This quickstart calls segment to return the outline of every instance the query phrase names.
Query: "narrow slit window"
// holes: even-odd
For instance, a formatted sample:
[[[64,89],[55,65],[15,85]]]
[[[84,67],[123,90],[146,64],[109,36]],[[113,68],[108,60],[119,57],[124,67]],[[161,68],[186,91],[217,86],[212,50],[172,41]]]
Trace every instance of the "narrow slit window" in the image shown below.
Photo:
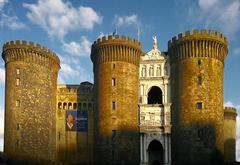
[[[16,70],[16,74],[19,75],[20,73],[20,69],[18,67]]]
[[[116,66],[114,62],[112,65],[113,70],[114,69],[115,69]]]
[[[114,78],[112,78],[112,86],[116,86],[116,79]]]
[[[16,81],[16,86],[19,86],[20,84],[20,78],[17,78]]]
[[[116,102],[114,101],[112,101],[112,110],[115,110],[116,108]]]
[[[198,85],[202,85],[202,76],[198,76],[197,79],[197,81]]]
[[[199,59],[198,61],[198,65],[201,65],[202,61]]]
[[[58,132],[58,137],[59,141],[61,138],[61,134],[62,133]]]

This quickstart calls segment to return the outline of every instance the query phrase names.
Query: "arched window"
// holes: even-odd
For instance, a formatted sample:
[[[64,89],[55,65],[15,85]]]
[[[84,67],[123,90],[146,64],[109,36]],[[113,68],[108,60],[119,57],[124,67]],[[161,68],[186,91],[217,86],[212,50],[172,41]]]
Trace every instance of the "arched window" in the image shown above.
[[[87,106],[87,104],[85,103],[83,103],[83,109],[86,110]]]
[[[63,104],[63,109],[67,109],[67,103],[65,101]]]
[[[92,107],[92,103],[88,103],[88,109],[90,109],[91,111]]]
[[[162,104],[162,92],[160,88],[156,86],[153,86],[148,93],[148,104]]]
[[[62,103],[60,101],[58,104],[58,109],[62,109]]]
[[[81,103],[78,103],[78,108],[80,111],[81,107]]]
[[[74,103],[73,105],[73,109],[77,109],[77,103]]]
[[[72,103],[68,103],[68,109],[72,109]]]

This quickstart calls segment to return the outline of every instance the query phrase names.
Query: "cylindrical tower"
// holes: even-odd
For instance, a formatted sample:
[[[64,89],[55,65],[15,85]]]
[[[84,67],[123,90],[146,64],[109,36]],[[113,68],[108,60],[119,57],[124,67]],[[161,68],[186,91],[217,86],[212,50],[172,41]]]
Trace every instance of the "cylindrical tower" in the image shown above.
[[[226,37],[219,33],[211,30],[207,31],[205,29],[200,32],[195,29],[191,35],[189,31],[185,33],[185,36],[179,33],[178,38],[174,37],[171,41],[168,42],[168,51],[170,59],[171,69],[171,81],[172,117],[173,126],[172,131],[172,159],[174,164],[195,164],[193,163],[207,164],[214,161],[223,159],[224,144],[223,137],[223,122],[224,118],[223,107],[223,76],[224,60],[228,51],[228,45]]]
[[[56,113],[56,101],[57,79],[58,71],[60,67],[59,63],[59,59],[53,52],[46,48],[39,45],[40,44],[34,45],[32,42],[28,43],[25,41],[20,42],[21,41],[15,41],[7,42],[3,47],[2,57],[5,62],[6,73],[5,92],[5,123],[4,146],[4,151],[12,159],[32,161],[37,162],[54,161],[55,157],[55,148],[56,146],[55,141],[56,123],[55,119]]]
[[[225,107],[224,112],[224,158],[225,162],[232,163],[236,161],[236,119],[237,113],[235,108],[231,107]]]
[[[138,115],[138,87],[139,63],[141,52],[141,44],[135,40],[128,39],[124,36],[120,39],[118,35],[110,36],[99,39],[92,45],[91,58],[94,68],[94,78],[96,99],[95,123],[95,160],[97,164],[112,164],[116,163],[135,164],[139,164],[139,138]]]

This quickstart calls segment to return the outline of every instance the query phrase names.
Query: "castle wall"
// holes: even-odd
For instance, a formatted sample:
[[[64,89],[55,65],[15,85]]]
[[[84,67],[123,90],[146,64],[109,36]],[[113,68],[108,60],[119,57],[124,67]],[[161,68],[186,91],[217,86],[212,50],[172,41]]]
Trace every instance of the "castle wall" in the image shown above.
[[[116,163],[137,164],[139,163],[139,144],[138,111],[138,83],[139,63],[141,51],[141,45],[136,41],[131,41],[131,39],[127,39],[123,36],[120,40],[117,36],[109,36],[108,38],[104,37],[93,44],[91,56],[94,66],[94,79],[96,99],[96,110],[94,114],[95,134],[95,148],[94,155],[96,164],[112,164]]]
[[[225,162],[235,162],[236,160],[236,115],[237,117],[236,109],[231,107],[225,107],[224,110],[224,158]]]
[[[81,83],[80,85],[58,85],[57,100],[57,106],[58,106],[56,115],[57,119],[57,131],[56,135],[57,149],[57,162],[65,164],[92,164],[93,160],[93,112],[93,85],[89,83],[85,85]],[[78,110],[87,112],[87,129],[83,131],[79,131],[75,130],[73,131],[67,130],[66,121],[66,111],[76,112]]]
[[[207,33],[205,29],[200,33],[194,29],[193,34],[187,31],[184,37],[180,34],[177,39],[175,38],[170,42],[168,47],[171,65],[171,82],[172,87],[171,92],[172,104],[172,121],[173,125],[172,134],[172,147],[173,155],[172,159],[174,164],[182,164],[191,163],[208,164],[216,159],[216,154],[221,157],[223,157],[224,146],[223,131],[223,122],[224,118],[223,111],[223,73],[224,61],[227,51],[227,42],[225,37],[221,34],[210,31]]]
[[[57,76],[59,68],[59,58],[52,52],[45,48],[41,48],[39,44],[35,46],[32,42],[28,44],[24,41],[18,41],[7,43],[3,46],[3,58],[5,62],[6,72],[6,82],[5,105],[5,125],[4,146],[4,150],[10,158],[32,161],[55,161],[55,146],[56,148],[55,140],[56,124],[55,118],[56,104],[56,94]]]

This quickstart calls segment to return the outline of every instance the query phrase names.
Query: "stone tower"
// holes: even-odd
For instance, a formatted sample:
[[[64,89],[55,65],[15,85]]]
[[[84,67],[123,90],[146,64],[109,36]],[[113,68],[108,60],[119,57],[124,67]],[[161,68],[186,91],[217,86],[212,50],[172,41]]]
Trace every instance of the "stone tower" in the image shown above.
[[[210,164],[217,160],[215,159],[223,159],[224,145],[224,140],[223,123],[224,119],[223,104],[223,76],[224,60],[228,51],[228,45],[226,37],[219,33],[220,32],[202,30],[200,33],[195,29],[191,35],[189,31],[185,33],[185,36],[179,33],[178,38],[173,36],[172,40],[168,42],[168,51],[170,59],[171,69],[171,83],[172,87],[171,91],[172,111],[172,156],[173,164]]]
[[[235,162],[236,160],[235,151],[236,153],[236,119],[237,113],[235,108],[231,107],[225,107],[224,112],[224,158],[225,162],[231,163],[229,162]]]
[[[141,49],[141,45],[137,40],[126,39],[125,35],[120,39],[118,35],[110,36],[99,39],[92,45],[91,55],[91,59],[93,63],[95,91],[96,96],[95,111],[94,115],[95,115],[94,121],[95,125],[95,160],[97,164],[112,164],[116,163],[135,164],[139,164],[140,161],[139,156],[139,145],[138,108],[138,96],[139,74],[139,66],[140,56],[142,52]]]
[[[55,139],[56,125],[55,121],[56,111],[56,100],[57,78],[58,71],[60,67],[59,64],[59,59],[53,52],[46,48],[39,45],[40,44],[34,45],[32,42],[28,43],[25,41],[20,42],[19,40],[4,43],[2,56],[5,62],[6,73],[5,102],[5,119],[4,150],[9,157],[23,161],[26,160],[32,162],[45,162],[54,161],[55,157]]]

